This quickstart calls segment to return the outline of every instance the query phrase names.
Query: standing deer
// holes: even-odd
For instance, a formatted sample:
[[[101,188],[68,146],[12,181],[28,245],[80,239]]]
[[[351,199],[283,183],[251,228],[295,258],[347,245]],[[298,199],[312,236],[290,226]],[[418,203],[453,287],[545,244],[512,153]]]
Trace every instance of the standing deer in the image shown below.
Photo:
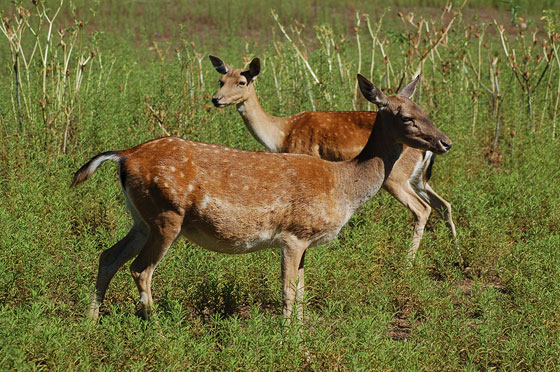
[[[221,88],[211,99],[216,108],[235,104],[245,124],[255,139],[271,152],[306,154],[332,161],[348,160],[357,156],[366,144],[377,116],[377,112],[318,112],[306,111],[287,117],[277,117],[267,114],[260,105],[253,83],[260,71],[260,60],[256,58],[252,60],[248,70],[231,68],[218,57],[208,56],[217,71],[223,75],[220,79]],[[451,211],[451,205],[434,191],[428,183],[430,177],[435,156],[432,151],[406,147],[382,187],[410,210],[414,218],[414,230],[412,242],[408,254],[409,263],[413,260],[420,243],[432,207],[443,217],[456,243],[456,232]],[[461,260],[460,253],[456,244],[457,252]]]
[[[96,320],[110,280],[123,264],[135,257],[130,269],[140,295],[141,314],[147,318],[152,306],[151,282],[154,269],[180,234],[206,249],[229,254],[246,253],[273,247],[281,248],[281,262],[283,297],[283,317],[290,317],[295,302],[298,319],[302,320],[301,302],[304,290],[304,260],[306,249],[332,240],[353,214],[379,190],[402,152],[404,145],[442,154],[450,150],[451,142],[427,117],[424,111],[410,100],[418,79],[409,84],[397,96],[387,97],[363,76],[358,75],[360,88],[365,97],[379,107],[371,135],[361,152],[352,160],[333,162],[306,155],[252,152],[171,137],[156,139],[126,150],[100,153],[76,171],[71,188],[87,180],[104,161],[111,160],[119,163],[122,190],[134,222],[128,235],[100,255],[95,295],[90,306],[90,315]]]

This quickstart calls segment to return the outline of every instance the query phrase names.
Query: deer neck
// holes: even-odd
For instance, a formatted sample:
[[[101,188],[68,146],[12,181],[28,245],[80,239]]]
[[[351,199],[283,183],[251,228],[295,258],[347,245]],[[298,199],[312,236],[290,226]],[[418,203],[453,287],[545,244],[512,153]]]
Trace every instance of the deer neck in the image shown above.
[[[386,127],[392,124],[389,115],[385,114],[380,111],[377,116],[372,132],[365,147],[357,157],[347,162],[346,171],[343,175],[352,182],[346,182],[346,187],[345,192],[350,203],[354,206],[354,210],[359,208],[377,193],[389,175],[394,165],[401,155],[403,148],[402,144],[395,142]]]
[[[260,104],[253,87],[252,92],[247,100],[237,104],[237,110],[243,119],[244,123],[255,139],[271,152],[280,152],[288,131],[288,123],[286,118],[272,116],[265,112]]]

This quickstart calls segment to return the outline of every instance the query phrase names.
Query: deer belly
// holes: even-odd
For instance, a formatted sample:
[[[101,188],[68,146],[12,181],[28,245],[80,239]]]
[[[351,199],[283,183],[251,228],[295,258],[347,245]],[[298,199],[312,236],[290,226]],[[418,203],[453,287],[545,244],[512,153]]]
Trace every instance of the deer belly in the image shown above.
[[[275,238],[275,234],[270,230],[263,230],[257,233],[245,233],[239,232],[236,234],[225,234],[213,231],[206,226],[184,228],[181,233],[190,241],[206,249],[222,253],[231,254],[237,254],[248,253],[267,248],[279,247],[280,245]]]
[[[278,226],[274,222],[278,217],[278,211],[274,204],[254,206],[238,203],[234,201],[212,197],[205,197],[197,208],[186,214],[183,226],[183,235],[193,242],[207,249],[223,253],[234,254],[246,253],[268,248],[280,246],[277,237]]]
[[[351,208],[343,204],[334,208],[325,206],[320,203],[313,203],[313,199],[299,206],[277,200],[269,203],[252,203],[242,204],[229,199],[205,196],[196,208],[187,211],[181,233],[194,243],[210,250],[230,254],[248,253],[267,248],[278,248],[284,246],[287,240],[295,238],[301,241],[308,242],[309,246],[316,246],[333,240],[352,214]]]

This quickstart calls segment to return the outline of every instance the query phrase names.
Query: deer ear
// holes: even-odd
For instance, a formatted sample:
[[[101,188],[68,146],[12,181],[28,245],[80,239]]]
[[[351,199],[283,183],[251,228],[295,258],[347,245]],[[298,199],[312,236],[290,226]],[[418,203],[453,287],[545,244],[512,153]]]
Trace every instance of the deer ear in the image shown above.
[[[411,99],[415,91],[418,82],[420,78],[420,74],[418,74],[414,80],[403,88],[397,95],[399,96],[403,96],[408,98]]]
[[[380,108],[385,107],[388,103],[387,98],[381,90],[373,85],[370,81],[361,74],[357,74],[357,77],[360,89],[365,98],[369,101],[376,104]]]
[[[222,74],[226,74],[230,69],[228,65],[224,63],[221,59],[212,55],[208,55],[211,62],[216,70],[218,72]]]
[[[258,58],[254,58],[251,62],[249,66],[248,74],[251,80],[255,80],[258,75],[260,72],[261,65],[260,64],[260,59]]]
[[[254,58],[251,62],[248,70],[241,72],[241,75],[245,76],[248,82],[254,81],[260,72],[260,61],[258,58]]]

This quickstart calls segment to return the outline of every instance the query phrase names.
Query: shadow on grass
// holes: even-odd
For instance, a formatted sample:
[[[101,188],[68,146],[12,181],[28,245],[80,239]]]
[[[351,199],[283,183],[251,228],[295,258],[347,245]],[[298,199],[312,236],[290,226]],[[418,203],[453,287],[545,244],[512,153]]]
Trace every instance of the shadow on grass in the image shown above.
[[[190,299],[192,315],[201,318],[205,321],[211,318],[228,318],[233,316],[237,316],[241,319],[248,319],[250,316],[250,308],[256,306],[265,311],[275,313],[281,308],[281,304],[277,304],[274,299],[270,298],[264,293],[253,293],[258,298],[249,299],[247,295],[236,281],[224,281],[213,278],[208,278],[199,284],[195,288],[191,299]]]

